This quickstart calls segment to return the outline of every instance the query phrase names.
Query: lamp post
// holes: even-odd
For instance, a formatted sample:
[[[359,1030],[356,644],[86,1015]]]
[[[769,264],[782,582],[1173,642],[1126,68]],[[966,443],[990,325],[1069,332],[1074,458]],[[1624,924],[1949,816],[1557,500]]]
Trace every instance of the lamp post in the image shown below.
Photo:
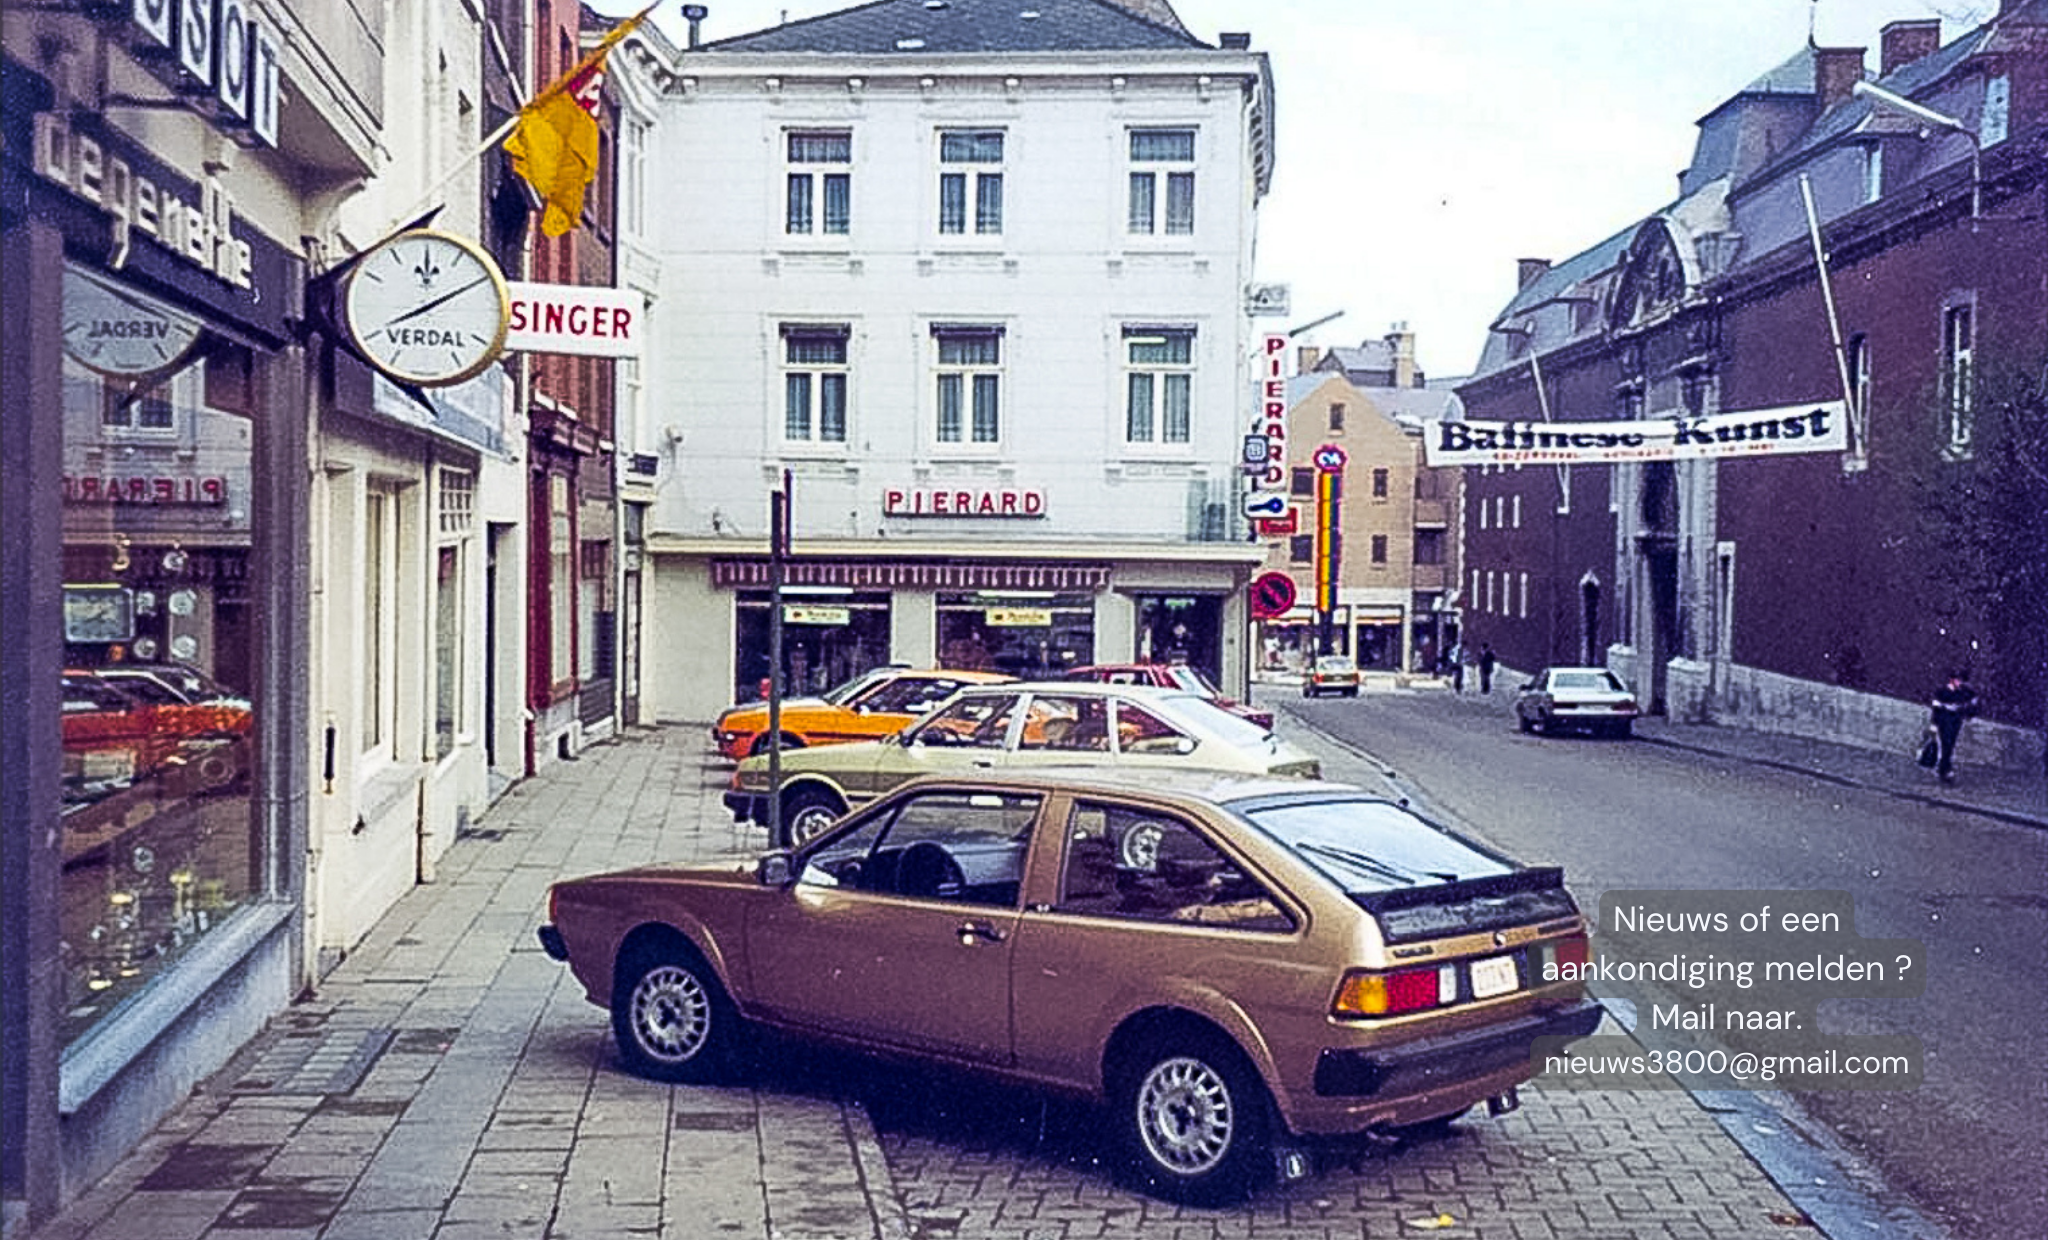
[[[1982,143],[1978,134],[1958,119],[1939,112],[1866,81],[1857,81],[1852,88],[1852,93],[1868,100],[1878,106],[1913,118],[1933,128],[1947,130],[1960,134],[1969,140],[1971,147],[1971,217],[1973,230],[1981,216],[1981,165]]]

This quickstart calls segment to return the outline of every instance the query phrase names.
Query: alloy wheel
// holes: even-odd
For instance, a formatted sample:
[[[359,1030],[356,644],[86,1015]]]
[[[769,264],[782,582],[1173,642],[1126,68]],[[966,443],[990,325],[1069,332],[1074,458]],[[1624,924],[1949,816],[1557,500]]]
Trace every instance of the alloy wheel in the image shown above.
[[[1141,1081],[1136,1096],[1138,1134],[1149,1157],[1161,1168],[1181,1175],[1196,1176],[1216,1168],[1229,1155],[1236,1129],[1236,1113],[1228,1083],[1219,1071],[1201,1059],[1183,1056],[1164,1059],[1155,1064]]]
[[[650,1058],[675,1065],[689,1060],[702,1050],[711,1034],[711,999],[701,980],[694,973],[676,965],[660,965],[644,973],[631,994],[631,1026],[636,1040]]]

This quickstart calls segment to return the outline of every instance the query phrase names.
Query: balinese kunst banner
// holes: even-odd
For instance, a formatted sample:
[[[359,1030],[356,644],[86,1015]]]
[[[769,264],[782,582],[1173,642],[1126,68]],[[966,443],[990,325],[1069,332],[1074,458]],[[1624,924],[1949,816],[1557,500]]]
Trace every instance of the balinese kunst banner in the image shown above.
[[[1470,422],[1448,418],[1429,427],[1425,442],[1426,463],[1433,466],[1533,463],[1609,463],[1840,452],[1848,449],[1845,405],[1839,401],[1766,409],[1695,415],[1672,413],[1619,422]]]

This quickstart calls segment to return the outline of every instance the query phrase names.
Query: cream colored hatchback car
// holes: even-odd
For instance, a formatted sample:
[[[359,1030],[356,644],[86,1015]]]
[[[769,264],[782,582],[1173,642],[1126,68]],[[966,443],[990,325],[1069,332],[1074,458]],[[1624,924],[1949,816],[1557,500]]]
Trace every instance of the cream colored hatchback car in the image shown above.
[[[1296,777],[1320,776],[1317,757],[1194,693],[1143,685],[1057,682],[967,686],[892,739],[784,753],[781,759],[781,845],[799,844],[817,834],[844,812],[920,775],[1024,769],[1043,766],[1121,769],[1135,773],[1195,769]],[[738,820],[768,824],[769,761],[764,755],[742,761],[723,800]]]
[[[1103,1100],[1122,1160],[1144,1188],[1178,1200],[1214,1203],[1234,1199],[1274,1176],[1306,1173],[1306,1139],[1438,1125],[1483,1102],[1504,1111],[1531,1073],[1534,1041],[1587,1035],[1602,1014],[1575,982],[1545,982],[1587,955],[1586,927],[1556,868],[1525,868],[1353,786],[1153,772],[1138,780],[1051,771],[913,781],[800,848],[741,864],[646,868],[556,883],[541,941],[610,1015],[616,1043],[628,1068],[665,1081],[719,1079],[760,1026],[899,1056],[946,1062]]]

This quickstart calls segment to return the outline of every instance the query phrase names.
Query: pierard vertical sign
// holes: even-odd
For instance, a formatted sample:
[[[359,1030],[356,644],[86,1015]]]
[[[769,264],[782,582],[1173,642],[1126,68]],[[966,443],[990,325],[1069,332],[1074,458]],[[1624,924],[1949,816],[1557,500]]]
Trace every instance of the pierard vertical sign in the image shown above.
[[[1265,471],[1253,475],[1255,485],[1272,488],[1286,487],[1288,481],[1286,444],[1288,404],[1286,362],[1289,339],[1285,334],[1269,333],[1264,336],[1258,360],[1257,409],[1249,429],[1249,434],[1265,436],[1268,444],[1268,462]]]

